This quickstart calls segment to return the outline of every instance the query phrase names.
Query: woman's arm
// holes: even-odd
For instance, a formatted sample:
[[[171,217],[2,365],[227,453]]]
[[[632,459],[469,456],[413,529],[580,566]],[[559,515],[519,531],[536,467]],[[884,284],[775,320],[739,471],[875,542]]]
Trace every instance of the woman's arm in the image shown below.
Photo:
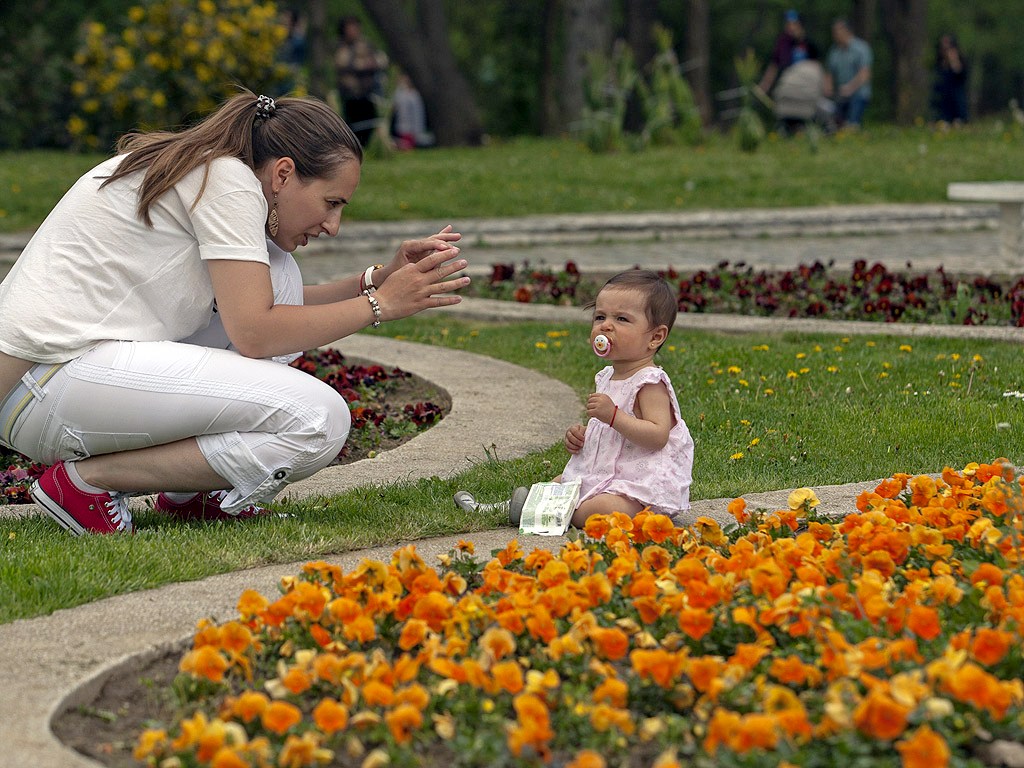
[[[218,259],[207,261],[217,303],[217,307],[229,339],[242,355],[255,358],[264,358],[329,344],[370,325],[375,319],[371,303],[365,296],[357,295],[307,306],[275,305],[268,266],[257,262]],[[394,271],[374,295],[381,313],[380,320],[385,321],[406,317],[426,309],[453,305],[462,301],[459,296],[443,295],[464,287],[470,282],[468,277],[448,279],[466,266],[465,260],[451,258],[451,249],[439,250],[432,248],[434,252]]]

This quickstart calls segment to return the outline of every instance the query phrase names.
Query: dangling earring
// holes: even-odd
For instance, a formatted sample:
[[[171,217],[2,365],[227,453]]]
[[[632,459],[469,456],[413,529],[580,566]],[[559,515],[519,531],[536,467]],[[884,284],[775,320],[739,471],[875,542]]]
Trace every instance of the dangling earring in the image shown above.
[[[273,207],[269,215],[268,222],[268,229],[272,237],[277,235],[279,227],[278,204],[278,193],[274,192],[274,200]]]

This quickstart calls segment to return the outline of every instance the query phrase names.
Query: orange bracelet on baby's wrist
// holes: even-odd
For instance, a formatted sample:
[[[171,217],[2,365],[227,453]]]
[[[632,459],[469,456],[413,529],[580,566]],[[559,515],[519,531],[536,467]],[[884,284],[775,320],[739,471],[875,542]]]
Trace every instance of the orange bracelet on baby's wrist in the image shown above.
[[[609,423],[609,427],[613,427],[614,422],[618,411],[619,410],[617,405],[615,406],[614,407],[613,414]]]

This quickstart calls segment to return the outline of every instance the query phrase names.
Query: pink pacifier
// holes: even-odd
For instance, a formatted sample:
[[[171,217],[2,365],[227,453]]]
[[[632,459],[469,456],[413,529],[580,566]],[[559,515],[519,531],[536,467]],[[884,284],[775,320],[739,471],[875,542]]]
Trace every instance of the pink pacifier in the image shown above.
[[[605,357],[610,353],[611,347],[611,341],[603,334],[599,334],[593,339],[592,346],[595,354],[600,357]]]

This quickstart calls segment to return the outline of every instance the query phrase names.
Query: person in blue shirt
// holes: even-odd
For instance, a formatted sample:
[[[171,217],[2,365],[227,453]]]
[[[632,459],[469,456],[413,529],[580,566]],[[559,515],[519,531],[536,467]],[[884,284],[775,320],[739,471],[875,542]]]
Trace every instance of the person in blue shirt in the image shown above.
[[[832,25],[833,45],[829,52],[826,63],[826,81],[825,94],[835,101],[838,127],[861,128],[865,110],[871,98],[871,76],[873,60],[872,51],[865,41],[857,37],[845,19],[837,19]]]

